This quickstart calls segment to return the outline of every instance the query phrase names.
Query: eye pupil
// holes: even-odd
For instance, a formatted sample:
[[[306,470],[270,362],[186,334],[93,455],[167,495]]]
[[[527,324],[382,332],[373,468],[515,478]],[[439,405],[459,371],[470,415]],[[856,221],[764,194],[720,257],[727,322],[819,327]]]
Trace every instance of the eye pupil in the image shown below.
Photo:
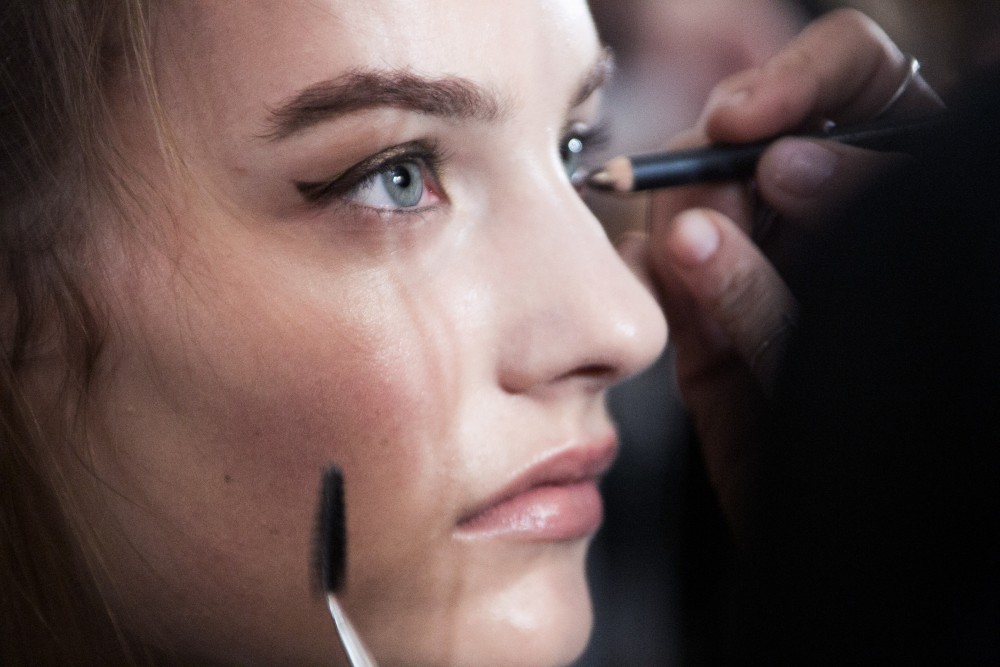
[[[424,186],[419,164],[412,162],[405,162],[386,169],[382,174],[382,180],[387,194],[394,204],[399,207],[408,208],[417,206],[420,202],[423,194]]]
[[[408,169],[402,166],[398,166],[391,170],[389,174],[392,184],[398,188],[408,188],[412,181],[412,176]]]

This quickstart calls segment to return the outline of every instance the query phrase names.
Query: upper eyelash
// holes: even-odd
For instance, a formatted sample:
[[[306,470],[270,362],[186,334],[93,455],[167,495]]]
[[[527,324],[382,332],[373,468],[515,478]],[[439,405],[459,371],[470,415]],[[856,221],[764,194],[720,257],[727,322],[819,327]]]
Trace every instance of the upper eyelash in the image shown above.
[[[374,180],[385,168],[395,163],[410,161],[418,161],[423,163],[436,179],[444,158],[436,143],[425,141],[415,141],[389,148],[354,165],[341,174],[328,180],[319,182],[296,182],[295,186],[304,198],[312,204],[322,205]]]

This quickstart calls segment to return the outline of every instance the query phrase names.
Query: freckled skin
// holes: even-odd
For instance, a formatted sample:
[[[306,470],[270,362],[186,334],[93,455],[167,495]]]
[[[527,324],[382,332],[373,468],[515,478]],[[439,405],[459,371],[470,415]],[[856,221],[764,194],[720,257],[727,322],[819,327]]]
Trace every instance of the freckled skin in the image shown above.
[[[603,404],[605,389],[654,360],[665,340],[665,323],[650,296],[627,270],[567,180],[557,153],[560,133],[569,120],[594,120],[593,104],[571,110],[572,94],[601,51],[582,0],[504,2],[262,1],[185,3],[158,16],[156,64],[165,112],[188,174],[182,178],[157,161],[147,114],[123,101],[128,158],[162,193],[144,212],[118,263],[106,260],[118,288],[106,300],[113,320],[101,373],[91,396],[88,426],[97,485],[82,470],[77,480],[113,575],[105,585],[131,632],[151,636],[194,660],[245,664],[330,664],[338,655],[331,620],[310,585],[311,533],[322,468],[333,462],[344,468],[349,544],[345,607],[382,664],[565,664],[582,650],[590,629],[590,608],[583,567],[587,538],[540,544],[455,539],[456,522],[528,463],[549,451],[604,439],[611,429]],[[503,96],[509,113],[499,121],[449,120],[389,109],[332,121],[281,142],[262,139],[268,111],[303,87],[362,66],[461,76]],[[444,201],[419,215],[391,216],[343,205],[309,208],[292,183],[330,176],[387,147],[426,136],[439,141],[448,157],[439,179]]]

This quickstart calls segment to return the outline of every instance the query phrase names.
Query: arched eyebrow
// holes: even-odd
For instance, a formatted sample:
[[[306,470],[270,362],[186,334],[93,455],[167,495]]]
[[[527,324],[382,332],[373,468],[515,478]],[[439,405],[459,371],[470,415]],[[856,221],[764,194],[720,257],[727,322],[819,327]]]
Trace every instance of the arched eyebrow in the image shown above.
[[[494,91],[466,78],[454,76],[430,78],[405,70],[355,70],[330,80],[324,80],[309,86],[270,111],[267,123],[270,129],[263,136],[271,140],[285,139],[318,124],[346,114],[373,108],[390,107],[456,120],[469,119],[488,122],[500,121],[508,112],[510,101]],[[604,49],[595,64],[587,70],[574,96],[571,107],[578,106],[604,84],[612,68],[610,52]]]
[[[270,139],[284,139],[307,128],[336,117],[363,110],[381,107],[392,107],[446,118],[494,121],[504,115],[507,104],[498,95],[471,81],[460,77],[429,78],[406,71],[356,70],[331,80],[321,81],[302,90],[289,101],[272,110],[269,116],[269,125],[273,129],[264,136]]]

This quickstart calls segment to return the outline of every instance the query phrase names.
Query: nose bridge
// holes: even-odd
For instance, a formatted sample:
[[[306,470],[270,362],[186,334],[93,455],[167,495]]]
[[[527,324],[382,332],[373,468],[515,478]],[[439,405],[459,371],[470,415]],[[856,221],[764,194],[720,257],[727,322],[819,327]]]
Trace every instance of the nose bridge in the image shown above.
[[[664,318],[653,298],[622,261],[594,217],[568,183],[562,182],[547,188],[536,183],[523,185],[517,198],[510,198],[502,214],[508,220],[497,229],[508,229],[505,324],[507,328],[501,345],[503,382],[510,391],[523,391],[569,378],[586,378],[601,388],[634,373],[651,363],[662,350],[666,337]],[[509,244],[512,238],[520,239],[521,243]]]

